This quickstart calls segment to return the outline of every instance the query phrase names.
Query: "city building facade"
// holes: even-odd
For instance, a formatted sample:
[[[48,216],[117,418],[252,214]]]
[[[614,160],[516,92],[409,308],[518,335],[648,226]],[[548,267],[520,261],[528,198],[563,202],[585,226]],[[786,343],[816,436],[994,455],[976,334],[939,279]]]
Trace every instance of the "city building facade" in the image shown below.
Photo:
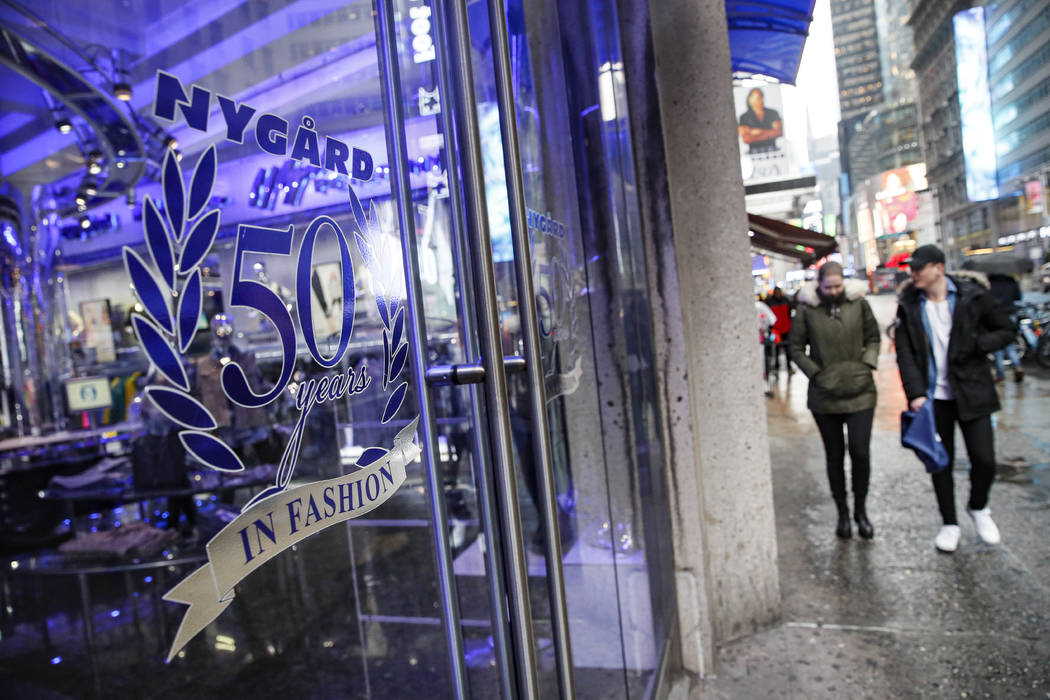
[[[849,142],[851,182],[859,183],[885,171],[916,164],[923,161],[918,136],[918,109],[914,102],[906,101],[892,105],[886,104],[868,113],[857,126]]]
[[[832,0],[831,5],[832,24],[840,107],[839,146],[843,174],[845,178],[842,190],[843,196],[848,196],[850,189],[849,183],[852,166],[849,146],[855,133],[868,113],[883,102],[883,71],[880,56],[879,39],[875,0]]]
[[[870,110],[884,101],[882,69],[875,0],[832,0],[831,8],[840,108],[844,119]]]
[[[1039,263],[1045,255],[1048,236],[1043,199],[1050,165],[1050,137],[1045,128],[1050,122],[1050,11],[1044,3],[1020,1],[981,6],[973,3],[927,0],[916,3],[909,23],[914,30],[916,50],[913,65],[919,80],[922,142],[930,186],[937,199],[939,237],[957,265],[974,255],[998,253]]]
[[[1008,0],[984,7],[993,126],[995,131],[997,174],[1000,196],[996,206],[996,247],[1013,246],[1016,255],[1042,264],[1050,247],[1050,232],[1046,228],[1047,218],[1045,195],[1050,176],[1050,8],[1044,3],[1027,0]]]
[[[956,65],[953,19],[956,13],[970,8],[972,4],[966,0],[923,0],[916,3],[909,23],[914,33],[915,55],[912,65],[918,79],[922,145],[927,167],[927,178],[937,204],[937,217],[940,239],[956,265],[962,248],[984,246],[991,243],[993,234],[990,222],[994,220],[993,208],[988,202],[972,202],[967,194],[957,70]]]
[[[907,168],[923,162],[918,135],[918,120],[914,74],[910,66],[912,51],[911,31],[907,25],[908,5],[901,0],[875,0],[865,3],[832,3],[833,16],[839,12],[834,24],[836,46],[844,44],[844,51],[836,50],[836,62],[846,60],[849,71],[850,53],[856,53],[857,49],[848,47],[850,18],[861,12],[873,26],[868,85],[878,94],[859,104],[840,86],[840,103],[842,114],[839,130],[843,176],[841,181],[842,217],[849,249],[857,251],[854,262],[856,268],[868,272],[913,248],[919,233],[912,217],[906,230],[882,226],[886,216],[875,197],[888,173],[897,171],[891,178],[901,178]],[[844,68],[838,66],[841,82]],[[909,200],[916,196],[909,192]]]

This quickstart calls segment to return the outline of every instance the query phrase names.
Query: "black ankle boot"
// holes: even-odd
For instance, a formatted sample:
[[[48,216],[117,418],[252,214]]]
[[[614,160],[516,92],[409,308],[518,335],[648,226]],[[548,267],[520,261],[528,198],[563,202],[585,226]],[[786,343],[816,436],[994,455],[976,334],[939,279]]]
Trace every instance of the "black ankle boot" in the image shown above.
[[[849,539],[852,535],[849,510],[847,505],[845,499],[836,499],[836,504],[838,511],[838,521],[835,532],[836,536],[843,539]]]
[[[863,499],[855,499],[854,519],[857,524],[858,533],[861,538],[871,540],[874,536],[874,529],[866,514],[866,508]]]

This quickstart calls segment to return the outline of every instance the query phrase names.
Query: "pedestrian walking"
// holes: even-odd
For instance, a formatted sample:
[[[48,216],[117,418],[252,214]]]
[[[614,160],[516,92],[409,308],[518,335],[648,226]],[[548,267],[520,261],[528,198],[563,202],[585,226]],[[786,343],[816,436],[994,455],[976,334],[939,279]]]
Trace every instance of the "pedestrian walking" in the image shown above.
[[[789,374],[793,373],[788,346],[792,321],[793,306],[781,287],[777,286],[766,300],[766,304],[776,316],[776,322],[773,327],[776,338],[776,343],[774,349],[774,371],[780,371],[780,354],[784,354],[784,362]]]
[[[770,333],[777,320],[775,313],[772,310],[761,298],[756,296],[755,305],[760,333],[760,337],[764,337]]]
[[[870,478],[870,440],[877,395],[872,371],[877,367],[880,335],[876,320],[864,296],[868,286],[864,281],[843,278],[842,265],[828,261],[819,269],[817,281],[806,283],[800,290],[789,341],[791,358],[809,379],[807,404],[817,424],[824,445],[829,486],[838,511],[838,520],[835,532],[839,538],[849,538],[852,534],[847,496],[844,463],[848,444],[854,502],[853,515],[859,535],[866,540],[874,537],[874,529],[867,515],[866,504]]]
[[[774,333],[773,329],[777,319],[775,314],[761,298],[756,297],[755,306],[758,318],[759,338],[763,348],[763,379],[766,386],[765,393],[766,397],[774,397],[775,376],[773,370],[773,364],[775,349]]]
[[[991,517],[988,500],[995,473],[994,433],[990,414],[1001,408],[986,355],[1011,343],[1015,332],[1007,313],[988,290],[988,278],[981,273],[968,271],[946,274],[944,253],[933,244],[917,247],[909,261],[911,276],[899,292],[895,339],[900,376],[911,410],[917,412],[927,400],[933,400],[936,428],[949,457],[948,466],[931,476],[943,524],[934,541],[938,551],[955,552],[961,533],[956,514],[953,477],[955,423],[959,424],[971,463],[968,510],[980,539],[991,545],[1000,542],[1000,532]]]

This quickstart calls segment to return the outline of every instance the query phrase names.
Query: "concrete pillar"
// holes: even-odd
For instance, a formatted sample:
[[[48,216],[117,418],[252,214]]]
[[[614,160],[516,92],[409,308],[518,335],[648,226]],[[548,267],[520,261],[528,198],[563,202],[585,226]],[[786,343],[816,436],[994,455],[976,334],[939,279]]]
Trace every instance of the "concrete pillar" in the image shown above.
[[[740,170],[724,4],[721,0],[651,0],[650,4],[623,2],[621,21],[634,140],[647,249],[668,463],[682,660],[686,670],[703,674],[712,670],[714,644],[758,630],[776,620],[780,604],[771,479],[756,314],[753,303],[744,191]]]

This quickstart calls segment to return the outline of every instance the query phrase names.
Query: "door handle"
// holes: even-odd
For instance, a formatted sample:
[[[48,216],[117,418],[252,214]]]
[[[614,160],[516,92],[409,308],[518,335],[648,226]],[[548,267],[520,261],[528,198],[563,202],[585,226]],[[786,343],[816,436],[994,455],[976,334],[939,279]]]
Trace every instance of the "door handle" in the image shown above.
[[[435,386],[461,385],[481,383],[485,381],[485,370],[481,363],[461,363],[463,364],[435,365],[428,368],[425,374],[428,385]],[[526,371],[526,361],[523,356],[504,356],[504,365],[507,373],[519,373]]]

